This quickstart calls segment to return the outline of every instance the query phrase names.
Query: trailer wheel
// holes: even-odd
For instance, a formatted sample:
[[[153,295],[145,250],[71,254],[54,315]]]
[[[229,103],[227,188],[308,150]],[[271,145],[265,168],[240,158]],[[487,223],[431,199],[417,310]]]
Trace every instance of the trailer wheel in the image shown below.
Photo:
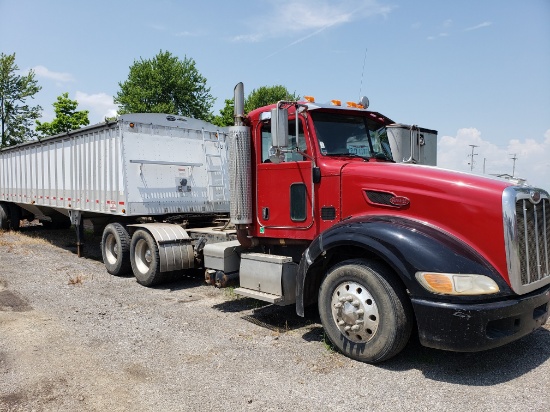
[[[0,230],[8,230],[10,225],[9,226],[9,221],[8,216],[9,216],[7,204],[1,203],[0,204]]]
[[[325,332],[334,345],[344,354],[350,358],[369,363],[376,363],[389,359],[401,351],[409,340],[412,328],[412,308],[403,288],[396,280],[393,273],[382,264],[361,259],[355,259],[342,262],[330,269],[319,290],[319,312]]]
[[[160,272],[160,262],[158,245],[152,235],[147,230],[138,230],[132,235],[130,250],[130,258],[132,270],[138,282],[145,286],[152,286],[161,283],[164,279],[164,273]]]
[[[14,231],[18,231],[20,228],[20,223],[22,216],[22,211],[20,207],[15,204],[10,204],[8,208],[9,212],[10,210],[9,217],[9,229]]]
[[[104,265],[109,273],[116,276],[122,276],[131,273],[130,252],[130,235],[124,226],[119,223],[111,223],[106,226],[103,232],[101,243],[101,247]]]

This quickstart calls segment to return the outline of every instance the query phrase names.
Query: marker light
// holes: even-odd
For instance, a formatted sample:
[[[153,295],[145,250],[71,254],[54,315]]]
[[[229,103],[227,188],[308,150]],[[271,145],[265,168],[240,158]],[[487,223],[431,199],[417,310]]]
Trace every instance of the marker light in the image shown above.
[[[335,106],[341,106],[341,100],[337,100],[335,99],[336,100],[331,100],[331,104]]]
[[[304,98],[307,102],[314,103],[315,101],[314,97],[312,96],[304,96]]]
[[[493,294],[499,292],[499,287],[493,280],[486,276],[477,274],[463,274],[443,273],[417,272],[415,276],[421,285],[428,291],[439,294],[454,295],[476,295]]]
[[[348,108],[357,108],[357,103],[349,101],[347,102],[346,103]]]

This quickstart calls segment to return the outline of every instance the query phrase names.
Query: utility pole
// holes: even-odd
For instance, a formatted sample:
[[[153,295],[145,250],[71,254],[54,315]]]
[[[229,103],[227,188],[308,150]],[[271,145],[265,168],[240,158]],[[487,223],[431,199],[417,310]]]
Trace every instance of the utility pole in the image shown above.
[[[515,153],[513,154],[509,154],[512,156],[511,159],[512,161],[513,159],[513,168],[512,177],[516,176],[515,175],[515,165],[516,161],[518,158],[517,159],[517,154]]]
[[[471,144],[468,146],[472,147],[472,154],[467,156],[472,158],[471,159],[470,163],[471,169],[469,170],[473,171],[474,163],[474,156],[478,155],[476,154],[478,153],[474,153],[475,148],[480,146]]]

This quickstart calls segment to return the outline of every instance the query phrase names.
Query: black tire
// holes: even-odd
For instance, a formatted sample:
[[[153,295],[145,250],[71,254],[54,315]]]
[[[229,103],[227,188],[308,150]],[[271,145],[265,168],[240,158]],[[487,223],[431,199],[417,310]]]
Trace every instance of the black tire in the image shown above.
[[[20,223],[22,216],[22,211],[20,207],[15,204],[9,204],[8,211],[9,209],[9,229],[13,231],[18,231],[20,228]]]
[[[9,210],[8,205],[4,203],[0,203],[0,230],[8,230],[10,226],[9,217]]]
[[[330,269],[319,290],[319,313],[326,334],[338,350],[350,358],[369,363],[378,363],[393,357],[403,349],[410,338],[413,322],[412,307],[403,287],[396,279],[394,274],[385,266],[379,262],[355,259],[342,262]]]
[[[132,270],[139,284],[146,286],[154,286],[165,280],[165,273],[160,272],[160,262],[158,245],[153,237],[148,231],[142,229],[137,231],[132,235],[130,250],[130,258]]]
[[[126,228],[121,223],[111,223],[105,227],[102,235],[101,248],[104,265],[109,273],[115,276],[122,276],[130,274],[132,270],[130,260],[130,236]]]

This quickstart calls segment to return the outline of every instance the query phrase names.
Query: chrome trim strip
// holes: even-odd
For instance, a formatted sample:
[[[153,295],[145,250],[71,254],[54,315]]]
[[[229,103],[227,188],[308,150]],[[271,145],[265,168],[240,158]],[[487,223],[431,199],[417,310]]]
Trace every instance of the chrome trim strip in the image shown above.
[[[546,272],[544,273],[550,273],[549,271],[548,258],[548,247],[547,230],[547,226],[546,221],[547,223],[546,214],[546,204],[547,203],[543,202],[543,218],[544,216],[543,222],[544,228],[543,226],[544,234],[544,238],[545,254]]]
[[[524,247],[526,258],[526,263],[527,263],[526,267],[528,283],[530,284],[531,282],[531,274],[530,270],[531,262],[531,257],[529,251],[529,244],[528,227],[526,223],[528,221],[527,210],[526,206],[525,205],[525,200],[526,199],[522,200],[522,206],[524,221]]]

